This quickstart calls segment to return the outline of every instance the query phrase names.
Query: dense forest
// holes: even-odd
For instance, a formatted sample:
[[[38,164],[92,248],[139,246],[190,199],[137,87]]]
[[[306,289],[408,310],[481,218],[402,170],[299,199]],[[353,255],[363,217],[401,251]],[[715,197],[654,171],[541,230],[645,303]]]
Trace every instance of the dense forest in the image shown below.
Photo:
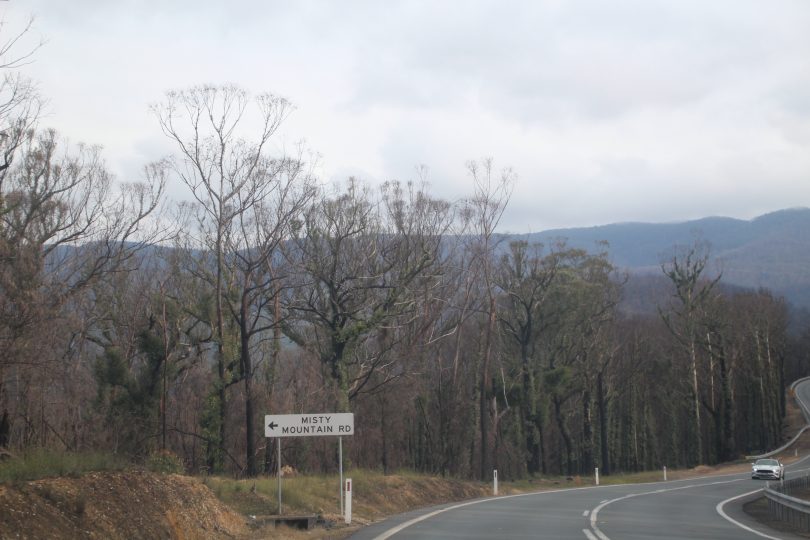
[[[41,123],[44,100],[16,68],[26,55],[12,55],[13,38],[3,50],[0,110],[0,446],[19,453],[33,449],[116,452],[138,461],[158,451],[175,453],[190,471],[252,476],[275,471],[274,441],[263,438],[262,415],[302,412],[355,412],[356,435],[344,441],[352,465],[389,471],[403,468],[469,478],[489,478],[494,468],[506,479],[539,474],[588,474],[597,466],[602,473],[714,463],[773,447],[781,441],[787,383],[806,372],[810,339],[807,328],[791,331],[789,305],[766,290],[731,289],[707,269],[710,248],[702,243],[675,247],[661,265],[656,310],[644,313],[621,309],[629,278],[612,266],[608,244],[587,251],[564,244],[534,245],[497,233],[517,177],[487,160],[469,163],[470,194],[452,203],[431,196],[426,178],[372,187],[355,178],[327,188],[312,175],[312,159],[304,148],[281,154],[273,138],[292,109],[286,100],[270,95],[253,96],[234,86],[203,86],[170,93],[152,108],[157,136],[172,140],[176,154],[146,166],[139,183],[119,184],[106,167],[99,148],[71,144]],[[334,439],[288,439],[283,460],[303,471],[335,470]],[[164,196],[167,183],[185,186],[185,203]]]

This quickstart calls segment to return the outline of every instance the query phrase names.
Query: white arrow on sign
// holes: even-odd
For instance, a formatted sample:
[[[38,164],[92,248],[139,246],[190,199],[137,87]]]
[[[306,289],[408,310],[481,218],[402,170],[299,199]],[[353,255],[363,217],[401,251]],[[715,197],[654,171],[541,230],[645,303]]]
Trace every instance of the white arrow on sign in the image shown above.
[[[321,413],[319,414],[301,414],[265,415],[265,437],[271,437],[333,436],[346,436],[354,434],[354,413]]]

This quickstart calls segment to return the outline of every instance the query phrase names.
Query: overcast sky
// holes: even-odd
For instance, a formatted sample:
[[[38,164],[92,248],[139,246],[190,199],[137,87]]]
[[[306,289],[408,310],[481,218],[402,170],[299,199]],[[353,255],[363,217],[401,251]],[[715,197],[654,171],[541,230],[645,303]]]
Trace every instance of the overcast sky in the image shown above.
[[[147,108],[169,90],[205,83],[233,83],[253,92],[268,91],[291,100],[297,108],[280,131],[278,147],[302,140],[320,156],[317,174],[324,183],[356,176],[370,182],[416,179],[416,166],[427,165],[433,194],[453,200],[469,195],[472,188],[464,163],[490,155],[498,167],[512,167],[519,177],[501,229],[519,233],[627,221],[679,221],[712,215],[748,218],[774,210],[810,204],[810,2],[781,0],[471,1],[337,1],[12,0],[0,2],[5,36],[35,15],[34,35],[48,40],[26,70],[50,101],[44,122],[73,140],[103,145],[108,164],[120,180],[137,180],[144,164],[174,151]],[[172,195],[184,196],[176,185]]]

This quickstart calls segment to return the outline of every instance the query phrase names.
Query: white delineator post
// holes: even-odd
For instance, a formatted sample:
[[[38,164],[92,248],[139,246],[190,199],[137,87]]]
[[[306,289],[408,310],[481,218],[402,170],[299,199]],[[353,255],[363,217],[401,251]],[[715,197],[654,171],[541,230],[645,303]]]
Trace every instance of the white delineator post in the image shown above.
[[[339,470],[340,484],[339,482],[340,490],[339,496],[340,500],[340,511],[342,515],[344,512],[343,491],[343,456],[342,441],[342,437],[339,437]]]
[[[663,477],[664,481],[667,481],[667,467],[665,466],[663,466]]]
[[[344,518],[346,524],[350,524],[352,517],[352,482],[351,478],[347,478],[345,485],[345,514]]]
[[[597,466],[595,469],[595,485],[598,486],[599,486],[599,469]]]
[[[497,470],[493,470],[493,492],[494,496],[498,496],[498,474]]]

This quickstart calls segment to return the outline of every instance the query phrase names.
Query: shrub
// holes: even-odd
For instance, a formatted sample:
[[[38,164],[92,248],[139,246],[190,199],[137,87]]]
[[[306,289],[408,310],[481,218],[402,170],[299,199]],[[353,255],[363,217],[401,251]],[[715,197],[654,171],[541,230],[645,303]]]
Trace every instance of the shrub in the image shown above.
[[[177,455],[167,450],[161,450],[152,453],[147,459],[146,464],[146,468],[153,472],[167,474],[182,474],[185,470],[183,462]]]

